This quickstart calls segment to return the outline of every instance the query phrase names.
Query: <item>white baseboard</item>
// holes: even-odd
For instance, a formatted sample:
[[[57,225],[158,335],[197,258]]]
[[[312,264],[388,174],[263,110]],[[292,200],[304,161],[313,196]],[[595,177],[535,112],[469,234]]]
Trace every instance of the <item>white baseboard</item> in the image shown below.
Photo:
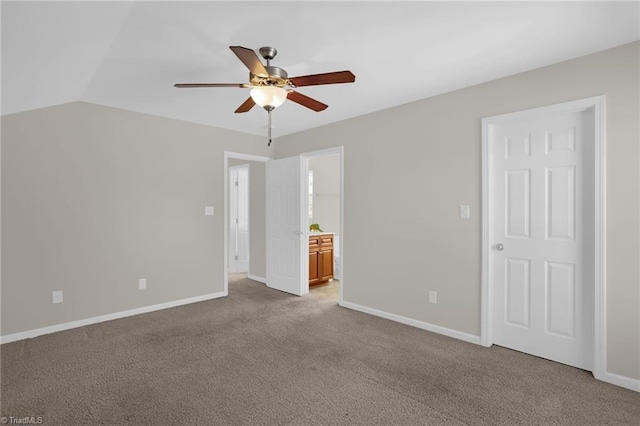
[[[260,282],[266,284],[266,278],[260,277],[254,275],[248,274],[248,278],[252,280]]]
[[[444,335],[471,343],[481,345],[480,337],[448,328],[417,320],[356,304],[349,302],[343,301],[340,306],[387,319]],[[599,380],[628,389],[633,391],[640,392],[640,380],[631,378],[617,374],[607,372],[601,377],[594,377]]]
[[[480,345],[480,336],[477,336],[451,329],[425,322],[394,314],[349,302],[343,301],[340,306],[373,315],[412,326],[461,340]]]
[[[595,377],[598,379],[608,383],[628,389],[633,391],[640,392],[640,379],[635,379],[617,374],[608,372],[607,372],[601,377]]]
[[[128,310],[65,323],[55,325],[2,336],[0,336],[0,344],[3,344],[57,332],[112,320],[151,312],[179,306],[223,297],[229,294],[223,291],[170,302]]]

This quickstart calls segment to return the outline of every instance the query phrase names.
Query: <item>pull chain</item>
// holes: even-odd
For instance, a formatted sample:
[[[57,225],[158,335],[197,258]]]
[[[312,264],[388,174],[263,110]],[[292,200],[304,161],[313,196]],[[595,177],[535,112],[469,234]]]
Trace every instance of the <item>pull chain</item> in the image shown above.
[[[268,111],[268,146],[270,146],[272,142],[272,134],[271,115],[271,111]]]

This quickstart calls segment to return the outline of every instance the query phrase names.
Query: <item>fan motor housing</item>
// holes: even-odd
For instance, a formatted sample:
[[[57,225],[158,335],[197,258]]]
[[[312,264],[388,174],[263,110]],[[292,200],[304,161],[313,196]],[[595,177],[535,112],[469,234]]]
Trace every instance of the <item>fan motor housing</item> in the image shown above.
[[[265,66],[266,71],[269,73],[269,77],[264,77],[260,76],[250,73],[250,79],[251,85],[256,86],[260,86],[267,85],[274,86],[283,87],[289,84],[288,75],[284,69],[278,67],[272,66]]]

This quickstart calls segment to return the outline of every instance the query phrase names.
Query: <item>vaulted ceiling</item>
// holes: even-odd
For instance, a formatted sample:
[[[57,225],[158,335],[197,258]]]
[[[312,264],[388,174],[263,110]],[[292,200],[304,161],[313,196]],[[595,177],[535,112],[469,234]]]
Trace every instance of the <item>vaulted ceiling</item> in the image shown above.
[[[274,136],[289,134],[540,67],[639,40],[639,2],[319,2],[203,2],[2,2],[2,115],[74,101],[83,101],[261,135],[267,131],[267,113],[257,107],[242,115],[233,112],[248,96],[248,89],[230,88],[175,89],[174,82],[206,82],[247,83],[248,71],[228,47],[233,44],[249,47],[274,46],[279,52],[272,64],[283,68],[292,76],[350,69],[356,76],[356,83],[299,88],[300,92],[330,105],[320,114],[288,101],[274,112]]]

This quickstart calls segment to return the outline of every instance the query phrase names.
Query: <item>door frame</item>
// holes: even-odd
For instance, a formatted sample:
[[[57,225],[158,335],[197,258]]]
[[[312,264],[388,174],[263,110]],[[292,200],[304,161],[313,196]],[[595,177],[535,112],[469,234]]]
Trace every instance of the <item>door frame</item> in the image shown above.
[[[229,236],[229,159],[234,159],[250,161],[266,162],[272,159],[271,157],[240,153],[228,151],[224,151],[224,164],[223,168],[224,174],[223,184],[224,190],[224,204],[223,208],[224,214],[223,225],[224,229],[223,256],[224,260],[223,271],[223,292],[224,296],[228,296],[228,276]]]
[[[481,323],[480,344],[487,347],[493,345],[493,280],[491,266],[492,203],[491,190],[493,183],[491,178],[493,149],[489,136],[489,131],[492,125],[508,120],[539,117],[554,114],[571,113],[591,110],[593,114],[594,145],[594,160],[592,165],[594,173],[594,257],[595,261],[594,274],[594,363],[592,372],[595,378],[602,380],[607,373],[606,364],[606,224],[605,121],[605,96],[602,95],[563,103],[489,117],[482,118],[482,191],[481,296]]]
[[[340,256],[339,259],[339,267],[341,272],[338,305],[343,306],[344,278],[344,252],[343,248],[344,244],[344,146],[339,146],[303,153],[301,155],[303,165],[301,177],[303,206],[305,206],[309,197],[308,184],[309,160],[315,158],[332,155],[339,155],[339,185],[340,189],[339,202],[339,231],[340,235],[338,248]],[[304,267],[302,275],[304,282],[304,293],[308,293],[309,289],[309,282],[308,275],[309,267],[308,244],[305,246]],[[309,229],[308,207],[304,212],[301,223],[304,225],[305,233],[308,239]]]

